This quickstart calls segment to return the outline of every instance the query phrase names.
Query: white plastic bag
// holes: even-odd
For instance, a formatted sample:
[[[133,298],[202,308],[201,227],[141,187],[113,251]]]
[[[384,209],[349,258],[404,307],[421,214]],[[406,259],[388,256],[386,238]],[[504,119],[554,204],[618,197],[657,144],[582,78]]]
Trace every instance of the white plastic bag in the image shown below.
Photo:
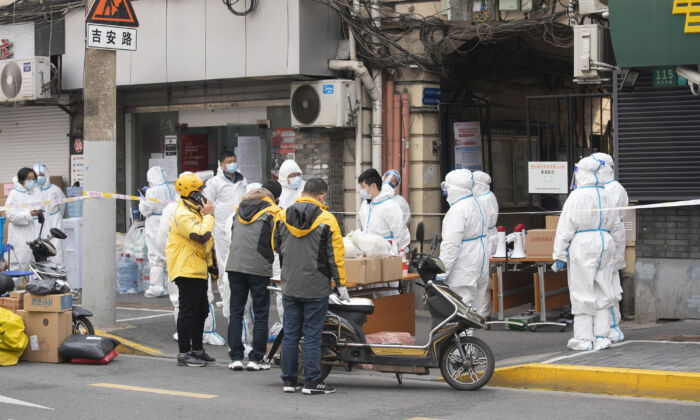
[[[392,246],[387,240],[380,236],[357,230],[347,235],[355,246],[361,250],[366,257],[373,258],[384,258],[392,256]]]
[[[357,248],[349,237],[343,238],[345,253],[345,258],[347,259],[360,258],[364,256],[364,253],[358,248]]]

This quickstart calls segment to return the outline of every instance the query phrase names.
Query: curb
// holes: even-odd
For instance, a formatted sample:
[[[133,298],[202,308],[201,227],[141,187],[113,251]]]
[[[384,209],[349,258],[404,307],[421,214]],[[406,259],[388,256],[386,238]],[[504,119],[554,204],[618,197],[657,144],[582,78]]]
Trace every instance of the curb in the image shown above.
[[[634,369],[534,363],[496,369],[488,385],[492,386],[599,394],[692,401],[700,402],[700,373],[671,371]]]
[[[146,356],[162,356],[164,353],[156,349],[151,348],[121,337],[99,330],[95,330],[96,335],[112,338],[120,342],[120,345],[116,349],[117,353],[124,354]]]

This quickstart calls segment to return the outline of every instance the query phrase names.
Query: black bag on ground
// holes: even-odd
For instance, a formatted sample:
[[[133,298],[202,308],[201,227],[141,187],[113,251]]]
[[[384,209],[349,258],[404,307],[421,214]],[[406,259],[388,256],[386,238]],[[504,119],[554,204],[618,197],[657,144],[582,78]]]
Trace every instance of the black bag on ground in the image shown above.
[[[60,357],[68,359],[78,359],[101,360],[120,344],[118,341],[108,337],[89,335],[82,335],[74,334],[67,338],[59,348],[58,352]]]
[[[61,294],[70,292],[70,287],[65,284],[64,282],[49,278],[50,279],[37,279],[35,278],[26,285],[26,289],[30,294],[38,296],[43,296],[53,294]]]

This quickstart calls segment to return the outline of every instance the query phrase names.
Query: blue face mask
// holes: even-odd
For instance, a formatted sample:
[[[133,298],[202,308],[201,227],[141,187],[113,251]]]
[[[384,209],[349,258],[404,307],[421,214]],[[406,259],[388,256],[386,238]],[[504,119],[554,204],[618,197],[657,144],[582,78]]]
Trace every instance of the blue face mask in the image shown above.
[[[232,162],[234,163],[228,163],[226,166],[225,172],[232,174],[236,172],[238,170],[239,166],[237,162]]]
[[[365,200],[371,200],[372,197],[368,191],[361,189],[360,188],[359,193],[360,197]]]
[[[46,177],[42,176],[39,176],[37,181],[39,186],[41,186],[43,187],[46,183],[47,180]]]
[[[298,189],[300,186],[302,182],[302,178],[300,176],[296,176],[289,179],[289,185],[294,189]]]
[[[447,197],[448,196],[448,192],[445,190],[443,190],[442,193],[443,197]]]
[[[33,190],[36,186],[37,185],[36,180],[32,180],[27,180],[24,185],[27,190],[29,191]]]

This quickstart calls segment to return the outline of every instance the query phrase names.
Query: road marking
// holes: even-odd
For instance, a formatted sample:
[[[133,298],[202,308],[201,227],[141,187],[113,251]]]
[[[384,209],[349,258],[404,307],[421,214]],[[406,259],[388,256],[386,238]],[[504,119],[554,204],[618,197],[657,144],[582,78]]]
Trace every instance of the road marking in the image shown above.
[[[132,341],[100,330],[95,330],[96,335],[108,337],[115,339],[121,343],[116,349],[120,354],[127,354],[138,355],[151,356],[162,355],[163,352],[140,344]]]
[[[99,383],[95,384],[91,384],[91,386],[115,389],[131,391],[152,393],[157,394],[178,396],[203,399],[208,399],[217,398],[218,395],[194,393],[170,390],[125,385],[105,383]]]
[[[39,405],[7,397],[0,395],[0,403],[10,404],[28,407],[43,409],[50,410],[55,410],[52,408],[46,407]]]
[[[123,310],[141,311],[146,312],[164,312],[171,313],[171,314],[175,311],[171,310],[156,309],[144,308],[124,307],[117,306],[116,309]]]
[[[174,312],[170,312],[170,313],[154,315],[139,317],[129,318],[123,319],[119,319],[116,321],[117,323],[134,321],[141,320],[157,318],[164,317],[172,317]]]

